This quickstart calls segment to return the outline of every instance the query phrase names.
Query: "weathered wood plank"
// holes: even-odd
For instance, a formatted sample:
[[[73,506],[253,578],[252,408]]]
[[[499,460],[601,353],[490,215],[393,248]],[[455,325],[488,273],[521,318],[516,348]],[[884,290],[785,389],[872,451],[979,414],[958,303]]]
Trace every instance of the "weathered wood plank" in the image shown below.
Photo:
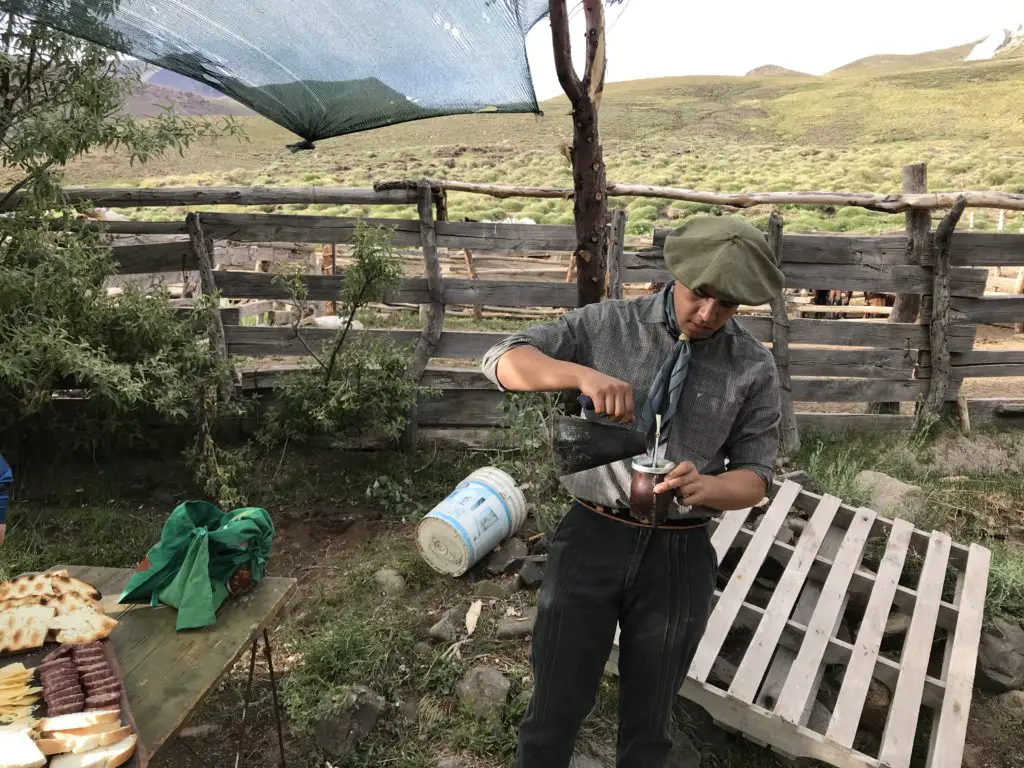
[[[225,329],[230,353],[235,355],[252,356],[305,356],[309,354],[290,327],[280,327],[237,326]],[[504,335],[484,332],[444,331],[435,357],[446,359],[478,359]],[[396,343],[403,345],[414,344],[419,335],[419,330],[367,330],[350,332],[350,338],[354,340],[365,334],[390,336]],[[329,329],[313,328],[304,328],[301,333],[310,345],[319,345],[332,338],[335,332]]]
[[[797,347],[791,346],[789,351],[790,355],[791,371],[792,376],[873,378],[890,379],[910,379],[913,375],[916,363],[914,354],[905,350],[867,349],[830,349],[801,346]]]
[[[907,430],[913,423],[913,416],[851,413],[828,413],[802,412],[798,411],[796,415],[798,424],[804,427],[822,431],[840,433],[866,431],[877,431],[891,432]]]
[[[339,205],[398,205],[416,203],[415,189],[396,189],[379,191],[369,188],[317,187],[278,187],[258,186],[236,187],[198,187],[110,188],[68,187],[62,191],[73,202],[91,201],[95,206],[113,208],[218,205],[322,204]]]
[[[789,344],[851,346],[909,350],[929,349],[928,326],[910,323],[891,323],[884,320],[851,320],[791,319]],[[974,325],[963,324],[950,327],[951,351],[968,352],[973,346],[976,330]],[[736,316],[736,321],[762,342],[771,342],[771,318]]]
[[[418,403],[418,417],[421,424],[434,426],[499,426],[503,419],[503,406],[505,395],[498,391],[476,390],[448,390],[439,398],[423,398]]]
[[[794,722],[800,722],[807,707],[818,691],[812,685],[820,668],[828,643],[842,617],[851,580],[861,561],[868,536],[876,515],[873,511],[865,509],[853,522],[847,531],[828,576],[825,580],[819,596],[802,645],[790,670],[786,686],[781,689],[774,710],[775,714]]]
[[[709,619],[702,639],[689,669],[689,676],[700,682],[705,681],[747,594],[755,576],[763,562],[793,502],[800,493],[800,486],[790,481],[785,481],[777,493],[751,541],[740,560],[719,600],[715,606]]]
[[[843,745],[851,746],[856,735],[871,679],[870,675],[879,657],[879,650],[890,611],[904,565],[914,526],[906,520],[896,520],[893,526],[857,636],[854,652],[851,656],[827,732],[827,737]]]
[[[712,523],[714,529],[711,538],[711,542],[719,562],[723,560],[739,533],[743,530],[743,526],[750,514],[751,508],[724,513],[722,517]]]
[[[985,424],[996,425],[1002,428],[1024,428],[1024,400],[1018,399],[992,398],[980,398],[968,400],[968,408],[972,425]]]
[[[888,293],[927,294],[931,292],[931,274],[929,269],[912,265],[893,265],[881,270],[873,266],[793,263],[788,262],[782,266],[785,277],[785,287],[791,289],[818,289],[824,286],[831,289],[852,290]],[[987,270],[966,267],[953,267],[950,273],[950,287],[953,296],[974,297],[983,297],[987,278]],[[665,282],[673,277],[663,264],[633,268],[627,264],[621,272],[624,283]]]
[[[810,567],[841,503],[839,498],[825,495],[799,539],[797,547],[775,589],[765,614],[754,633],[729,689],[730,694],[745,702],[753,702],[771,661],[786,621],[790,615],[803,587]],[[752,546],[758,540],[756,536],[751,541]]]
[[[289,578],[265,577],[245,600],[229,600],[218,615],[216,625],[205,632],[176,632],[174,610],[136,610],[124,612],[110,638],[124,676],[125,690],[131,702],[141,741],[153,758],[177,732],[189,716],[264,628],[270,627],[288,603],[297,588],[297,580]],[[110,592],[119,594],[130,574],[130,569],[90,568],[71,565],[66,568],[72,576],[101,580],[110,587]]]
[[[443,284],[445,303],[451,305],[484,305],[510,307],[576,307],[576,287],[560,282],[479,281],[462,279],[444,279]],[[290,298],[290,292],[279,275],[255,272],[222,271],[216,273],[218,289],[224,298],[252,298],[285,300]],[[342,273],[335,275],[303,275],[302,280],[308,292],[308,299],[315,301],[335,301],[343,288],[345,277]],[[430,300],[428,281],[423,277],[406,277],[401,288],[391,301],[398,303],[427,304]]]
[[[794,413],[791,383],[792,370],[789,342],[789,332],[790,324],[787,310],[785,292],[781,291],[771,299],[770,305],[772,318],[772,352],[778,372],[781,410],[781,418],[779,427],[780,441],[780,450],[783,456],[791,456],[799,449],[800,443],[799,432]],[[776,265],[781,267],[784,262],[783,237],[783,219],[776,210],[769,215],[768,230],[768,243],[773,253]]]
[[[918,652],[904,655],[901,662],[901,674],[893,696],[889,715],[883,735],[879,759],[890,768],[909,768],[920,712],[924,685],[930,653]],[[911,649],[926,649],[931,647],[950,549],[949,535],[936,531],[932,533],[918,588],[918,598],[905,641],[905,647]]]
[[[211,213],[203,215],[207,227],[216,237],[241,242],[285,241],[289,242],[344,243],[349,241],[360,219],[343,217],[266,214],[236,214]],[[436,221],[437,247],[455,249],[468,248],[473,251],[529,252],[534,251],[571,251],[575,249],[574,228],[569,226],[474,222]],[[382,218],[361,219],[368,225],[387,227],[393,231],[392,242],[397,246],[415,246],[420,244],[419,221]]]
[[[927,380],[858,379],[792,378],[793,401],[798,402],[868,402],[880,400],[896,402],[915,401],[929,389]],[[958,390],[958,383],[952,383],[948,393],[949,399],[954,399]]]
[[[959,604],[960,616],[955,633],[946,643],[952,642],[949,671],[945,679],[946,691],[937,722],[933,724],[934,738],[929,768],[958,768],[962,760],[985,605],[991,555],[990,550],[972,543]]]
[[[972,299],[962,298],[952,298],[950,304],[953,311],[962,315],[964,319],[975,322],[996,323],[1013,323],[1024,322],[1024,295],[1011,295],[1007,296],[987,296]]]
[[[119,274],[143,274],[165,272],[179,272],[199,269],[195,254],[188,240],[171,242],[116,246],[111,249],[113,257],[118,266],[117,270]]]

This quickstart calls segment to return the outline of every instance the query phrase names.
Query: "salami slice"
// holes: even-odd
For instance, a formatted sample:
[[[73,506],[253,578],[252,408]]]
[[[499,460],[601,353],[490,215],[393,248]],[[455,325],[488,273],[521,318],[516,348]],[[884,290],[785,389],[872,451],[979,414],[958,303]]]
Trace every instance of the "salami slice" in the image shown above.
[[[71,646],[72,653],[75,655],[95,650],[102,651],[102,643],[99,641],[91,641],[93,642],[77,644]]]
[[[92,686],[87,686],[85,689],[89,696],[102,695],[100,694],[111,692],[120,692],[121,688],[121,684],[118,681],[115,680]]]
[[[91,652],[88,654],[74,657],[74,664],[78,667],[106,662],[105,655],[101,652]]]
[[[115,704],[119,701],[120,697],[119,692],[113,692],[87,697],[85,700],[85,705],[87,709],[105,708]]]
[[[98,671],[83,675],[81,675],[81,679],[82,683],[87,684],[94,683],[101,680],[112,679],[116,679],[112,671],[107,670],[103,671]]]
[[[39,665],[37,671],[41,674],[61,669],[75,669],[75,663],[69,658],[61,658],[49,662],[45,662]]]
[[[72,647],[66,644],[60,646],[55,650],[45,656],[42,661],[42,665],[67,657],[69,658],[72,651]]]
[[[108,664],[104,662],[98,662],[96,663],[79,666],[77,670],[80,675],[85,675],[96,672],[106,672],[111,670]]]
[[[84,704],[81,700],[80,701],[72,702],[55,707],[48,707],[47,713],[49,717],[55,717],[61,715],[77,713],[84,710]]]
[[[65,683],[57,686],[47,687],[44,686],[43,693],[44,698],[49,699],[53,698],[58,695],[68,692],[81,692],[83,689],[77,681],[68,681]]]
[[[44,689],[69,682],[78,684],[79,680],[77,673],[72,673],[67,674],[55,675],[43,677],[41,681]]]

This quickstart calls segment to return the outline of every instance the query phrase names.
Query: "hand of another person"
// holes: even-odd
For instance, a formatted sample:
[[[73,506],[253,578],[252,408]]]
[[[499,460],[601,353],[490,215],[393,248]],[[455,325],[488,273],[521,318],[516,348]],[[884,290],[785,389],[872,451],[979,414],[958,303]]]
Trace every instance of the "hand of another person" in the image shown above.
[[[621,423],[631,423],[634,419],[632,386],[628,383],[588,368],[580,377],[578,388],[582,394],[590,397],[594,404],[594,409],[596,413],[605,415],[612,420]]]
[[[677,465],[669,472],[664,481],[655,486],[654,491],[657,494],[673,492],[680,504],[686,506],[698,506],[706,504],[712,492],[712,487],[715,481],[714,477],[700,474],[693,463],[688,460]]]

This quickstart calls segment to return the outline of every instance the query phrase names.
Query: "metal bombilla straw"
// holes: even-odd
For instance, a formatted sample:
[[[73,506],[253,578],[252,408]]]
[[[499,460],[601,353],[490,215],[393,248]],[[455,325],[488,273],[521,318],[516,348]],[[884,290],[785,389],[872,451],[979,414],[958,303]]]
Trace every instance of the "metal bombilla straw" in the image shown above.
[[[656,438],[653,456],[650,465],[652,469],[659,467],[658,456],[660,442],[662,415],[660,413],[655,414],[656,426]]]

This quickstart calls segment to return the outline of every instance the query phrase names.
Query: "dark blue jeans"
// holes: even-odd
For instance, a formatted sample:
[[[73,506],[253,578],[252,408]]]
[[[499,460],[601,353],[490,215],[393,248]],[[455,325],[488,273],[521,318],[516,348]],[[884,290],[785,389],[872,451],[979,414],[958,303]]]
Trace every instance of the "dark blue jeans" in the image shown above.
[[[568,768],[580,726],[592,707],[612,647],[617,621],[620,626],[618,768],[663,768],[672,747],[671,711],[709,617],[718,563],[706,527],[677,530],[639,527],[606,517],[575,503],[553,533],[532,642],[534,692],[520,726],[516,768]]]

